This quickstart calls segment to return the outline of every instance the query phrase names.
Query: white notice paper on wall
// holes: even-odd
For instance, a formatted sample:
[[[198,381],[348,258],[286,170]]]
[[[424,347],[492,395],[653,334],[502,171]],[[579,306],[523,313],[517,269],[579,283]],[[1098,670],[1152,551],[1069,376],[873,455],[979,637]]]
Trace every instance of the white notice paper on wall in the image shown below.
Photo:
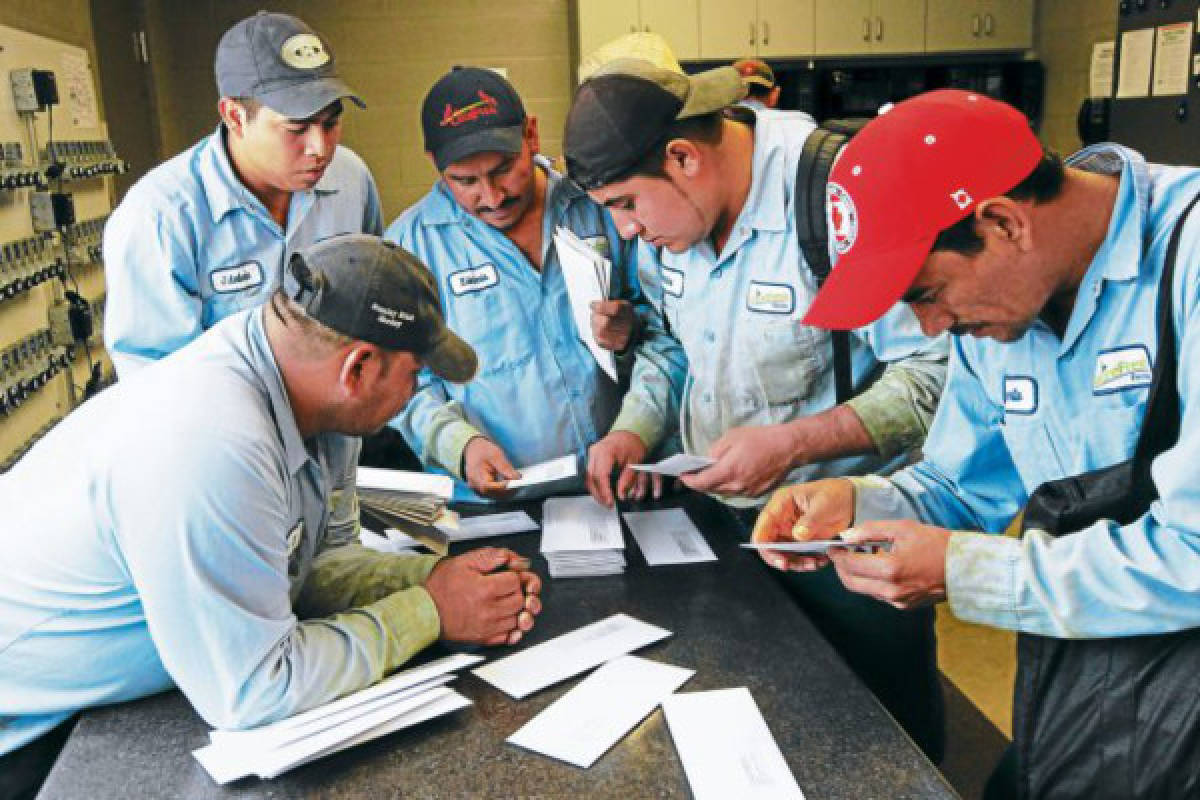
[[[514,698],[521,699],[541,689],[669,636],[672,632],[619,613],[475,669],[474,674]]]
[[[1119,65],[1117,93],[1117,98],[1129,98],[1148,96],[1152,65],[1155,29],[1151,28],[1123,32],[1121,39],[1121,49]]]
[[[708,562],[717,560],[707,542],[683,509],[664,510],[623,513],[624,517],[649,566]]]
[[[515,732],[508,742],[587,769],[602,755],[694,674],[694,670],[660,663],[633,656],[624,656],[606,663]]]
[[[738,798],[744,800],[805,800],[803,795],[749,691],[744,688],[671,695],[661,703],[695,800]]]
[[[1112,96],[1113,86],[1113,73],[1115,42],[1111,41],[1097,42],[1093,44],[1089,77],[1089,98],[1108,98]]]
[[[1153,73],[1152,92],[1153,96],[1183,95],[1187,94],[1188,89],[1193,23],[1189,21],[1161,26],[1157,28],[1155,61]]]

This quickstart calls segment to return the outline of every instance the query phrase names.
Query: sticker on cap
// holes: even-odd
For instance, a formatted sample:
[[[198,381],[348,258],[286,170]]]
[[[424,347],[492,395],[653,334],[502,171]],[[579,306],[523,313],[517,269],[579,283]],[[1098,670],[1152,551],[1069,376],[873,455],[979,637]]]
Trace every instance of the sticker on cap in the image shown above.
[[[260,263],[252,260],[233,266],[213,270],[210,274],[210,282],[214,291],[221,294],[226,294],[256,288],[264,283],[263,271]]]
[[[1148,350],[1145,345],[1139,344],[1111,349],[1098,353],[1093,380],[1093,393],[1097,395],[1107,394],[1128,389],[1149,387],[1152,382],[1152,365]]]
[[[448,276],[451,291],[457,296],[479,291],[493,287],[498,284],[498,274],[495,266],[489,263],[476,268],[463,270],[453,273]]]
[[[856,208],[851,196],[842,186],[830,181],[827,185],[827,203],[829,211],[830,234],[837,254],[842,255],[851,248],[856,240],[858,231],[858,220]]]
[[[1005,376],[1003,387],[1003,405],[1006,412],[1010,414],[1031,415],[1036,412],[1038,405],[1038,397],[1037,384],[1031,377],[1021,376]]]
[[[330,56],[320,39],[316,35],[309,33],[302,33],[289,37],[283,44],[281,48],[281,58],[289,66],[296,69],[315,69],[325,65],[330,61]]]

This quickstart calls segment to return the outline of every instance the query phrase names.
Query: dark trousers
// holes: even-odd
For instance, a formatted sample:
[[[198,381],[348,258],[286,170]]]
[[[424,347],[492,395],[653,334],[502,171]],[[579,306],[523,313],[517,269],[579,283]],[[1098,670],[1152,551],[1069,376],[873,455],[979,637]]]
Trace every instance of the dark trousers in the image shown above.
[[[73,717],[67,721],[17,750],[0,756],[0,800],[33,800],[55,762],[77,720]]]
[[[903,611],[864,595],[847,591],[833,569],[829,567],[815,572],[805,573],[770,571],[849,666],[874,694],[932,762],[939,763],[944,753],[945,735],[944,703],[937,665],[934,608]],[[731,510],[741,527],[743,539],[748,541],[758,510]]]

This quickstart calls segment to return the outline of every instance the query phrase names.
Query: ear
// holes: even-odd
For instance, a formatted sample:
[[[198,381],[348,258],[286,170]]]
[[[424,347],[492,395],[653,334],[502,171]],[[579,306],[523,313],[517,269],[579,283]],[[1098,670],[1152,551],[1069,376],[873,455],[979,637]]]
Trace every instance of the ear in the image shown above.
[[[529,147],[530,152],[535,154],[540,152],[540,139],[538,131],[537,119],[534,115],[529,115],[526,121],[524,133],[524,137]]]
[[[1030,252],[1033,246],[1032,223],[1028,205],[1005,196],[986,199],[975,208],[978,232],[986,238],[994,237],[1001,242],[1015,246],[1022,252]]]
[[[770,108],[775,108],[778,104],[781,91],[781,86],[774,86],[768,94],[766,105]]]
[[[338,374],[338,388],[345,399],[360,399],[372,390],[382,366],[382,354],[377,347],[358,341],[344,352]]]
[[[694,141],[684,138],[678,138],[669,141],[665,147],[665,156],[664,165],[669,174],[673,172],[683,177],[694,179],[699,172],[701,164],[701,152],[699,147]]]
[[[229,131],[239,136],[244,135],[247,119],[245,109],[234,99],[230,97],[222,97],[218,102],[218,112],[222,122]]]

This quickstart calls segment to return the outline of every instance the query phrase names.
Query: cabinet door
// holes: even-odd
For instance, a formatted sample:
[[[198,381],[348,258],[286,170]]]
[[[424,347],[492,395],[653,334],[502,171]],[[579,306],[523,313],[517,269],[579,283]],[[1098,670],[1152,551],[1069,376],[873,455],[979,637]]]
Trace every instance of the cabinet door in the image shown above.
[[[815,46],[814,9],[814,0],[758,0],[758,55],[765,57],[785,57],[808,56],[814,53]]]
[[[582,59],[601,45],[622,35],[639,30],[638,0],[578,0],[578,19],[580,44],[578,56]]]
[[[873,33],[873,52],[877,53],[900,54],[923,53],[925,49],[925,19],[926,7],[925,0],[874,0]]]
[[[976,50],[987,48],[983,41],[983,16],[978,3],[973,0],[927,0],[926,23],[926,51],[933,52]]]
[[[816,56],[868,54],[872,52],[873,30],[872,0],[815,0],[815,34],[814,51]]]
[[[1012,50],[1027,49],[1033,47],[1033,0],[982,0],[979,4],[982,15],[983,46],[988,49],[1008,49]]]
[[[723,59],[734,60],[755,55],[757,51],[758,34],[755,3],[735,0],[699,0],[700,38],[700,57],[706,59]]]
[[[698,0],[640,0],[640,17],[642,31],[658,33],[665,38],[680,61],[700,58],[699,25],[699,13]]]

